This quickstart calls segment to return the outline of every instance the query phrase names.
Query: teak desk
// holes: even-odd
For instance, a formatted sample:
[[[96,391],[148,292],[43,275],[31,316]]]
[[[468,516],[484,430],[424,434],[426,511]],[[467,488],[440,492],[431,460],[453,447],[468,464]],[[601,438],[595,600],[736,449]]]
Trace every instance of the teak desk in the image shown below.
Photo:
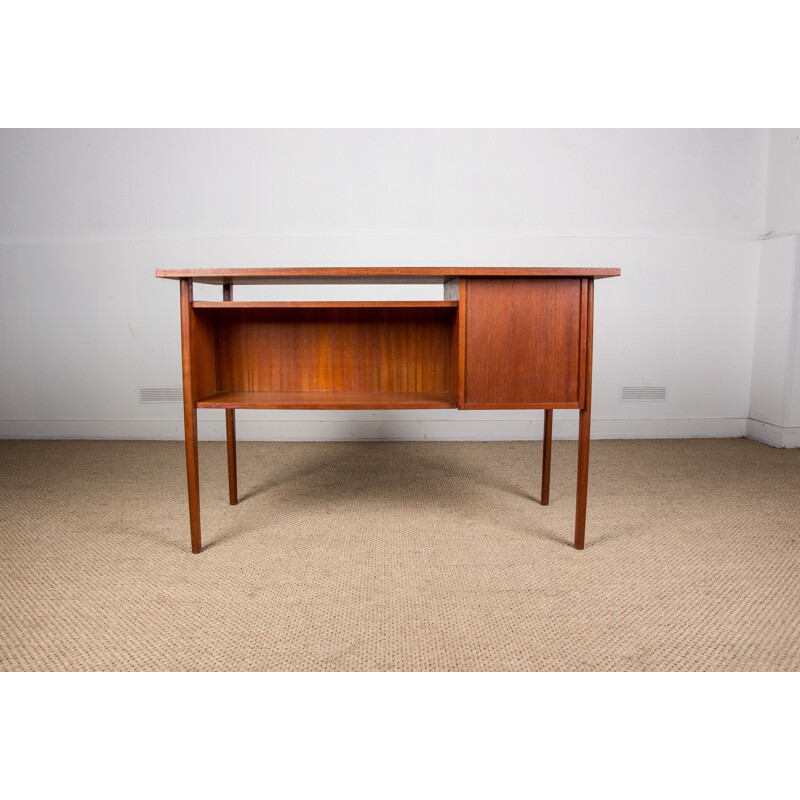
[[[609,268],[293,268],[156,270],[157,277],[180,280],[184,418],[192,553],[201,551],[197,427],[197,408],[226,409],[230,503],[237,504],[235,409],[545,409],[541,504],[548,505],[553,409],[580,409],[577,492],[574,547],[584,548],[590,429],[594,279],[620,275],[620,270]],[[244,284],[442,284],[441,301],[318,302],[234,302],[232,286]],[[193,282],[222,285],[222,302],[193,302]]]

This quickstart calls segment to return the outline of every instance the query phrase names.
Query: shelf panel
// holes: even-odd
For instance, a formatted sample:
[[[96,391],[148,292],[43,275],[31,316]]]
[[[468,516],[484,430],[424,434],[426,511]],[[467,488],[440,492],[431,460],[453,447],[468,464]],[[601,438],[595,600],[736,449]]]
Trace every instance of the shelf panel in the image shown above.
[[[454,308],[458,306],[458,301],[195,301],[192,306],[196,309],[223,309],[227,310],[242,309],[275,308],[418,308]]]
[[[284,409],[307,410],[331,409],[336,410],[361,409],[433,409],[456,408],[458,403],[450,392],[332,392],[218,392],[208,396],[197,402],[197,408],[232,409]]]

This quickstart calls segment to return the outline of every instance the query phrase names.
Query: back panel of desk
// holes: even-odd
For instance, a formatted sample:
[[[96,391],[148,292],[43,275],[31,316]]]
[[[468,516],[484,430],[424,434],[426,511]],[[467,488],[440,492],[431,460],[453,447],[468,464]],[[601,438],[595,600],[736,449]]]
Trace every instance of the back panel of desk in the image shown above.
[[[216,391],[237,392],[449,392],[450,334],[455,308],[384,308],[318,309],[288,308],[283,309],[230,310],[214,312],[216,332]]]

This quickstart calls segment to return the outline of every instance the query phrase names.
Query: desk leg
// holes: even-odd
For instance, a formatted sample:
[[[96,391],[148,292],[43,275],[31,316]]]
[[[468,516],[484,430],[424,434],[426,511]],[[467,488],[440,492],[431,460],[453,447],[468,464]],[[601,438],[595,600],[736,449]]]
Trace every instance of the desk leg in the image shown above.
[[[588,279],[586,283],[586,338],[585,361],[585,391],[584,404],[579,415],[577,494],[574,543],[575,549],[584,549],[587,502],[591,412],[592,358],[593,323],[593,279]]]
[[[201,551],[200,510],[199,497],[199,471],[197,425],[197,413],[196,408],[185,409],[185,436],[190,523],[192,552],[196,554]]]
[[[587,502],[590,432],[590,408],[580,410],[578,454],[577,497],[576,510],[574,548],[579,549],[584,549],[586,515]]]
[[[238,502],[237,479],[236,448],[235,425],[235,409],[226,409],[226,430],[227,446],[229,489],[230,504],[235,506]],[[231,282],[223,285],[223,301],[228,302],[233,299]]]
[[[226,409],[226,424],[227,446],[229,488],[230,504],[235,506],[238,502],[237,479],[236,444],[235,425],[235,409]]]
[[[549,505],[550,474],[552,437],[553,409],[545,409],[544,414],[543,458],[542,469],[541,505]]]
[[[194,319],[192,313],[192,301],[193,289],[191,280],[182,279],[180,283],[183,390],[188,493],[192,552],[196,554],[201,551],[198,444],[197,411],[195,403],[195,384],[193,350],[193,339]]]

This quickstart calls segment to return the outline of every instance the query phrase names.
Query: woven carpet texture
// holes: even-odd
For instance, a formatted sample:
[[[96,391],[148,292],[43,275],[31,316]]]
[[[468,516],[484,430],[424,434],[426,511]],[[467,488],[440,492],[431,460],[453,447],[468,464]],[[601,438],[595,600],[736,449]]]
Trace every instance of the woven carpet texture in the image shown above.
[[[225,443],[200,443],[203,553],[190,553],[184,453],[181,442],[91,441],[0,441],[0,669],[61,671],[222,670],[255,671],[653,671],[797,671],[800,660],[800,450],[778,450],[744,439],[716,440],[598,441],[592,443],[586,551],[571,548],[575,499],[576,442],[554,442],[550,507],[539,506],[541,442],[403,442],[239,443],[239,506],[228,505]]]

